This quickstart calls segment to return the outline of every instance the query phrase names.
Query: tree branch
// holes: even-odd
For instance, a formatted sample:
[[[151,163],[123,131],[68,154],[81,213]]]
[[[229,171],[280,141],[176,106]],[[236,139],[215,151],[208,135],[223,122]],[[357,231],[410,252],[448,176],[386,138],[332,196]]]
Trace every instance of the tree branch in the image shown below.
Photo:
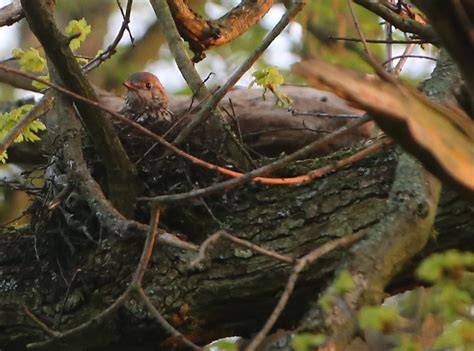
[[[9,26],[17,22],[22,19],[24,15],[20,2],[20,0],[13,0],[12,3],[1,8],[0,9],[0,27],[5,26]]]
[[[101,156],[106,168],[109,196],[118,209],[129,215],[133,214],[134,200],[138,193],[138,187],[135,177],[136,172],[134,166],[130,161],[114,131],[111,123],[102,112],[93,106],[78,101],[77,107],[88,131],[92,137],[96,150]],[[65,36],[61,34],[55,24],[51,11],[44,0],[34,2],[22,0],[22,5],[30,27],[41,43],[47,55],[54,65],[61,79],[68,89],[91,100],[98,100],[91,85],[85,78],[68,44],[69,42]]]
[[[220,18],[216,20],[208,20],[195,13],[184,0],[168,0],[169,7],[180,34],[189,44],[190,48],[194,53],[193,62],[200,62],[205,56],[204,52],[212,47],[219,46],[229,42],[241,35],[254,25],[266,14],[273,4],[274,0],[244,0],[237,6]]]
[[[405,17],[399,15],[378,1],[366,0],[354,0],[354,2],[388,21],[395,27],[404,32],[412,33],[416,34],[421,37],[421,39],[433,42],[437,42],[437,36],[432,27],[426,24],[420,23],[412,19]]]

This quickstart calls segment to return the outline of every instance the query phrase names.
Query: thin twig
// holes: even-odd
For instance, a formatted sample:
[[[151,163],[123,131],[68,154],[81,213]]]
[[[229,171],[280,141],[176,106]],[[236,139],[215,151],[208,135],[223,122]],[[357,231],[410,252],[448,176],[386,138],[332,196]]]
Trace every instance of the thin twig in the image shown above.
[[[372,54],[369,49],[362,30],[360,27],[360,25],[353,7],[352,2],[354,0],[347,0],[350,12],[354,25],[363,45],[365,51],[367,55],[371,61],[375,61],[375,60]]]
[[[360,25],[352,5],[352,1],[356,0],[347,0],[351,16],[353,20],[354,25],[363,45],[366,56],[361,55],[371,66],[375,71],[380,78],[388,82],[395,83],[396,81],[393,75],[392,75],[385,70],[383,66],[379,64],[372,54],[369,49],[363,33],[360,27]]]
[[[223,239],[229,240],[237,245],[251,250],[257,253],[274,259],[280,261],[290,264],[295,264],[295,259],[289,256],[280,254],[274,251],[263,248],[246,240],[231,235],[225,231],[222,230],[215,233],[210,236],[201,244],[198,255],[194,260],[190,262],[190,267],[194,267],[198,265],[205,260],[207,253],[210,249],[218,240]]]
[[[418,39],[412,40],[397,40],[375,39],[367,39],[365,40],[367,43],[382,44],[420,44],[427,43],[427,41],[422,40]],[[333,36],[329,36],[328,39],[332,40],[343,41],[357,42],[361,42],[363,41],[359,38],[339,37]]]
[[[387,21],[385,25],[385,27],[386,37],[387,41],[393,41],[393,28],[390,22]],[[390,60],[393,56],[393,44],[391,43],[387,43],[386,48],[386,54],[387,60]],[[391,62],[388,68],[387,66],[388,70],[392,69],[391,68]]]
[[[60,340],[76,334],[81,332],[92,326],[100,324],[103,320],[116,311],[124,302],[129,294],[125,293],[118,298],[114,301],[114,303],[97,315],[85,322],[74,328],[68,330],[64,332],[55,332],[53,339],[49,339],[45,341],[32,343],[28,344],[27,347],[28,349],[41,348],[51,344],[55,340]]]
[[[61,333],[51,329],[44,323],[35,316],[28,308],[24,303],[23,307],[24,313],[41,329],[48,335],[52,337],[57,337],[61,335]]]
[[[396,65],[391,71],[397,76],[399,76],[404,66],[407,61],[409,56],[413,51],[415,47],[415,45],[414,44],[410,44],[405,47],[404,51]]]
[[[344,247],[352,244],[361,239],[366,233],[362,232],[331,241],[319,247],[297,260],[292,272],[287,282],[285,289],[273,311],[262,328],[245,349],[245,351],[255,351],[264,339],[279,317],[287,304],[288,300],[292,293],[299,275],[303,269],[317,261],[322,256],[340,247]]]
[[[149,229],[139,263],[133,277],[131,284],[131,288],[137,288],[141,285],[143,278],[145,272],[148,264],[153,252],[153,248],[156,240],[157,235],[157,231],[160,218],[160,208],[153,208],[151,211],[151,218],[149,226]]]
[[[172,336],[178,339],[184,344],[194,350],[202,350],[202,348],[198,346],[185,337],[185,336],[173,327],[161,314],[155,307],[143,290],[142,288],[139,288],[137,292],[138,295],[144,303],[147,308],[153,316],[164,329]]]
[[[325,118],[325,117],[339,119],[358,119],[362,117],[364,115],[356,114],[338,114],[321,112],[317,112],[299,111],[295,109],[290,109],[291,114],[295,116],[311,116]]]
[[[129,28],[130,18],[133,0],[128,0],[125,13],[124,13],[119,0],[117,2],[123,18],[121,26],[115,38],[112,43],[108,46],[106,50],[87,63],[83,68],[83,71],[87,73],[100,65],[106,60],[116,53],[116,49],[122,38],[125,31],[128,31],[133,46],[134,44],[134,39],[131,33]]]
[[[425,59],[434,61],[438,61],[438,59],[429,56],[421,55],[415,55],[409,54],[411,55],[400,55],[394,56],[389,60],[388,60],[383,63],[384,66],[390,61],[405,57],[408,58],[414,58]]]

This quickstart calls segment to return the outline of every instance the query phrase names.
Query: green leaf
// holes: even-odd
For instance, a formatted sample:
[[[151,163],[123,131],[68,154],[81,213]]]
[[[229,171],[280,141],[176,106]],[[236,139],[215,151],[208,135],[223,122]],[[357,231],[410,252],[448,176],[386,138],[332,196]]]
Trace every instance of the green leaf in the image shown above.
[[[41,90],[49,88],[48,86],[42,83],[37,81],[33,81],[32,84],[32,86],[36,87],[37,89]],[[41,76],[37,77],[40,78],[44,80],[50,81],[50,79],[49,74]]]
[[[423,351],[423,349],[421,345],[410,338],[411,337],[406,336],[402,336],[399,345],[392,350],[395,351]]]
[[[457,319],[468,310],[468,308],[472,301],[470,294],[467,292],[458,288],[455,284],[451,283],[438,285],[433,298],[434,300],[434,305],[438,307],[436,308],[446,321],[453,321]]]
[[[4,152],[0,154],[0,162],[1,164],[5,164],[8,158],[7,152],[5,150]]]
[[[25,51],[19,48],[17,48],[12,50],[12,54],[15,58],[19,60],[21,66],[21,70],[24,71],[37,72],[41,72],[45,70],[46,66],[46,60],[42,57],[37,49],[31,48],[29,50]]]
[[[454,322],[446,328],[444,332],[436,341],[434,347],[437,349],[451,349],[459,347],[462,350],[474,350],[474,321],[464,320],[465,319]]]
[[[360,327],[364,330],[370,330],[382,332],[386,332],[391,330],[397,326],[401,324],[401,318],[398,313],[394,306],[363,306],[359,312],[358,319],[359,319]]]
[[[326,339],[326,335],[320,334],[303,333],[294,336],[292,342],[292,346],[295,351],[308,351],[313,350],[324,343]]]
[[[461,252],[454,250],[450,250],[443,253],[434,254],[424,260],[417,270],[417,274],[419,278],[429,282],[436,282],[442,280],[457,280],[461,277],[463,272],[468,268],[470,269],[474,268],[474,253],[468,252]]]
[[[252,75],[254,79],[250,85],[256,84],[266,89],[273,89],[280,85],[284,82],[284,77],[275,66],[270,66],[254,72],[253,71]]]
[[[334,284],[337,294],[341,294],[349,292],[354,289],[355,285],[351,275],[347,270],[343,270],[338,276]]]
[[[71,20],[67,26],[66,25],[65,31],[67,35],[71,36],[75,34],[79,34],[78,37],[71,40],[69,45],[72,50],[78,49],[85,40],[87,36],[91,31],[91,27],[83,17],[82,19],[78,20]]]
[[[15,126],[18,121],[27,113],[34,107],[30,104],[25,104],[16,109],[9,112],[4,113],[0,113],[0,139],[3,139]],[[40,138],[37,134],[38,132],[46,129],[46,126],[40,121],[36,120],[32,122],[24,129],[22,133],[15,138],[14,143],[19,143],[24,141],[28,141],[33,142],[40,140]],[[3,152],[0,156],[0,163],[5,163],[8,157],[6,152]]]

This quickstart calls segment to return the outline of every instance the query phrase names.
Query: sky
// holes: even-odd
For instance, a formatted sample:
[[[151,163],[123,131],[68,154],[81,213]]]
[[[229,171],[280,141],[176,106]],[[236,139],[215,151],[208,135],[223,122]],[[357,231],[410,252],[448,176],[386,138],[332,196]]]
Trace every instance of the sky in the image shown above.
[[[276,38],[264,54],[264,58],[267,63],[282,69],[287,69],[294,63],[298,62],[299,57],[291,52],[291,48],[301,42],[303,32],[301,26],[297,23],[291,23],[280,36]],[[160,60],[149,65],[146,69],[158,75],[167,90],[172,93],[183,89],[186,85],[168,49],[164,46],[160,54]],[[216,55],[211,52],[207,53],[208,58],[202,63],[195,65],[202,78],[206,77],[212,72],[217,73],[211,77],[210,85],[222,84],[228,75],[229,69],[227,61],[222,57]],[[131,21],[130,28],[135,38],[139,38],[150,24],[155,20],[155,16],[146,0],[135,0]],[[0,27],[0,61],[11,56],[11,50],[18,46],[18,38],[17,29],[15,25],[8,27]],[[420,59],[409,59],[404,69],[403,74],[413,77],[425,76],[431,72],[434,66],[434,61]],[[266,30],[271,30],[281,17],[285,10],[283,4],[275,4],[262,20],[262,25]],[[104,49],[112,41],[121,23],[122,18],[118,10],[114,15],[110,16],[108,25],[109,31],[104,40]],[[207,4],[206,11],[212,18],[216,18],[223,14],[238,1],[234,0],[224,0],[225,7],[212,3]],[[247,87],[252,79],[250,71],[241,78],[237,84]],[[403,46],[394,45],[394,56],[403,54]],[[32,96],[31,92],[17,91],[17,97]],[[416,47],[413,55],[427,55],[428,53]],[[126,34],[122,40],[121,45],[127,45],[130,40]],[[8,4],[10,0],[0,0],[0,7]],[[230,71],[236,70],[239,63],[235,61],[235,67],[230,67]]]

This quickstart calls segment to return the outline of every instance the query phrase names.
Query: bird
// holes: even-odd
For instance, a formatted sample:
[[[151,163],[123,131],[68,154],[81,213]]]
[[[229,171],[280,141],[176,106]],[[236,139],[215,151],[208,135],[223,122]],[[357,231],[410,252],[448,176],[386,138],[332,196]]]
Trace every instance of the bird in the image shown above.
[[[139,123],[143,123],[172,122],[174,114],[169,108],[169,97],[165,89],[158,78],[153,74],[149,72],[139,72],[131,75],[123,84],[127,89],[125,97],[124,104],[120,112],[129,118]]]

